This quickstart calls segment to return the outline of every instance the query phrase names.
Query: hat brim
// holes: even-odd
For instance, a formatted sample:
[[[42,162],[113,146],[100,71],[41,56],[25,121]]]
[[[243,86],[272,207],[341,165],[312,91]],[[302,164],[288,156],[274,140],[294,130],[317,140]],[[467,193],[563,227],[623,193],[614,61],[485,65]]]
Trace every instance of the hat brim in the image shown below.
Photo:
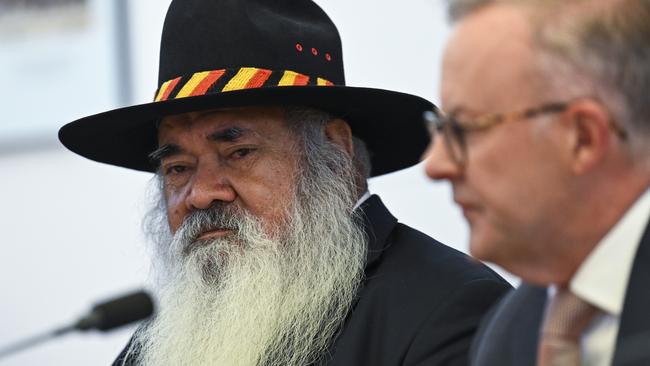
[[[142,171],[154,172],[156,168],[149,160],[148,155],[157,148],[157,123],[162,117],[194,111],[236,107],[267,105],[295,105],[321,109],[346,120],[351,127],[353,134],[366,142],[371,155],[372,170],[371,176],[382,175],[412,166],[418,162],[429,141],[427,131],[422,121],[422,112],[432,109],[432,104],[423,98],[407,94],[379,89],[337,86],[293,86],[248,89],[149,103],[122,108],[86,117],[67,124],[59,130],[59,140],[71,151],[95,161]]]

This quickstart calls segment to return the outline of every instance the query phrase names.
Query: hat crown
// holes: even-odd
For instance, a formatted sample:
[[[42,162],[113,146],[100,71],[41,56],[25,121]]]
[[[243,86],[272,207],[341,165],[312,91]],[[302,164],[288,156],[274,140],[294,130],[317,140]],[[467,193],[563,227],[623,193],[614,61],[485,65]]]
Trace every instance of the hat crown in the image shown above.
[[[429,140],[421,119],[423,111],[433,108],[431,104],[420,97],[385,90],[345,86],[340,38],[337,29],[327,15],[312,0],[172,0],[164,25],[161,47],[158,89],[153,102],[118,109],[83,118],[65,125],[59,132],[59,138],[67,148],[93,160],[144,171],[156,171],[148,157],[157,147],[157,121],[164,117],[197,111],[258,105],[295,105],[311,107],[342,117],[348,122],[354,135],[364,140],[371,154],[373,176],[388,173],[417,163]]]
[[[159,86],[168,80],[202,71],[251,67],[273,70],[288,70],[315,77],[321,77],[339,85],[345,85],[340,36],[334,24],[321,8],[310,0],[173,0],[170,6],[164,24],[161,45],[159,76]]]

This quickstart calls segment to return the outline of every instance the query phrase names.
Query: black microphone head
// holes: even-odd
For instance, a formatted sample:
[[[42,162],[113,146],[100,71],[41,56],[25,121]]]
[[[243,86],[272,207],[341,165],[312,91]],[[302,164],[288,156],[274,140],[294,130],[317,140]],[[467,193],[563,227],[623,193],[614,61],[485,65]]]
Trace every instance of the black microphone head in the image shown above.
[[[111,329],[147,318],[153,314],[154,310],[153,300],[144,290],[130,294],[95,305],[89,315],[83,318],[76,324],[76,328],[80,330],[95,329],[106,331]]]

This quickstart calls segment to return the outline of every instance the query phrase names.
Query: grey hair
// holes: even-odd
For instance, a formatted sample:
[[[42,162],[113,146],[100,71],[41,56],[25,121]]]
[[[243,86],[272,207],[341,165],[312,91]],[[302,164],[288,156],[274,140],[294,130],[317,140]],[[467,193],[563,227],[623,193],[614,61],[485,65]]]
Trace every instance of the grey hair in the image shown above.
[[[330,144],[324,136],[323,127],[334,118],[331,114],[318,110],[304,107],[286,107],[285,112],[285,117],[292,130],[300,140],[300,146],[304,152],[305,160],[334,160],[332,156],[328,157],[318,156],[317,152],[321,154],[336,154],[335,146],[326,146],[330,149],[322,149],[324,145]],[[158,242],[171,234],[166,215],[159,215],[166,210],[166,202],[164,193],[164,180],[158,170],[149,183],[146,200],[152,209],[146,214],[142,223],[142,228],[152,242]],[[355,183],[358,196],[367,190],[367,181],[371,172],[371,165],[370,154],[364,141],[353,135],[353,156],[351,167],[343,166],[336,167],[338,174],[348,176]]]
[[[486,6],[494,3],[496,0],[448,0],[448,16],[449,20],[453,23],[459,21],[466,16],[477,11],[477,10]]]
[[[317,109],[295,106],[285,108],[285,117],[291,129],[296,132],[297,136],[301,139],[304,150],[307,155],[317,147],[327,142],[324,134],[323,128],[328,122],[332,121],[335,117],[328,113]],[[370,176],[371,170],[371,165],[370,154],[364,141],[353,135],[353,151],[352,164],[354,169],[353,176],[358,189],[361,193],[367,189],[367,180]]]
[[[527,11],[532,28],[533,42],[540,54],[540,71],[550,81],[548,93],[568,97],[588,96],[597,98],[608,109],[614,120],[628,130],[633,151],[646,155],[648,150],[647,139],[650,135],[650,103],[646,100],[650,92],[650,13],[650,0],[614,0],[598,2],[586,0],[448,0],[448,14],[452,22],[457,22],[491,4],[506,4],[520,7]]]

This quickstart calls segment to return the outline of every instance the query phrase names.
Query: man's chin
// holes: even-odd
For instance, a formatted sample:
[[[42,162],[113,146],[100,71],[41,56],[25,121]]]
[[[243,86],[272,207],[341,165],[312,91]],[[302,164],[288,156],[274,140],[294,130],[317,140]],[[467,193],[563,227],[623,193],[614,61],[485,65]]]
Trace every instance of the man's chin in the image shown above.
[[[500,246],[498,242],[489,236],[482,228],[475,224],[471,226],[469,250],[471,255],[475,258],[483,261],[495,263],[498,261],[499,257]]]
[[[228,260],[233,254],[231,249],[229,250],[230,245],[224,243],[220,240],[197,240],[190,245],[184,250],[184,254],[182,260],[185,271],[196,272],[200,273],[200,277],[207,283],[213,283],[218,280],[222,273],[224,268],[227,264]]]
[[[502,235],[500,232],[489,230],[490,228],[483,228],[488,230],[477,230],[472,226],[470,238],[470,254],[475,258],[481,261],[495,264],[513,273],[512,270],[512,264],[522,259],[518,254],[516,243],[512,241],[510,237]]]

